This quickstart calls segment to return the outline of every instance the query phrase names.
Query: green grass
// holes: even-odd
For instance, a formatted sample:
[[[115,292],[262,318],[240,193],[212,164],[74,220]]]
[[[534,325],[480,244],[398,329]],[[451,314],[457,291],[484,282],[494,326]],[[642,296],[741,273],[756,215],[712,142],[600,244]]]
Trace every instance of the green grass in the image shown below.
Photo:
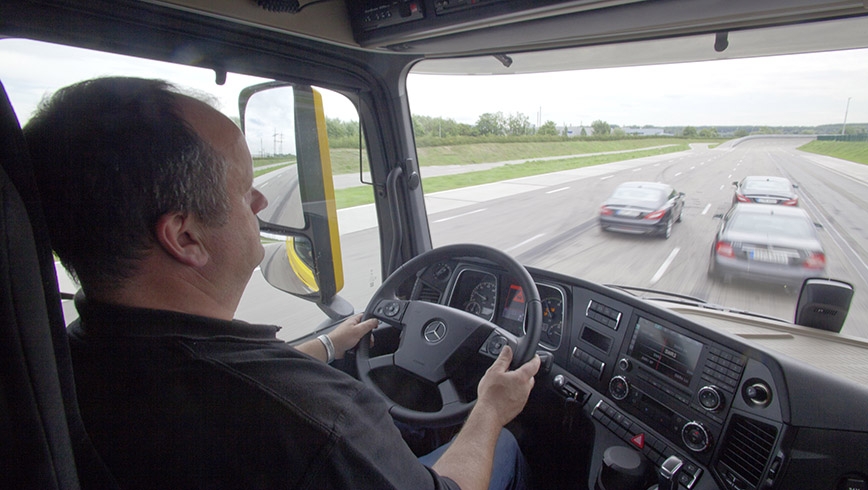
[[[616,151],[632,150],[667,145],[680,145],[694,141],[671,138],[641,138],[618,140],[589,140],[573,138],[569,141],[551,141],[547,142],[533,141],[491,141],[480,143],[417,147],[420,166],[456,165],[493,162]],[[330,148],[333,174],[357,173],[359,168],[360,154],[358,148]],[[367,154],[362,156],[362,166],[367,169]]]
[[[482,184],[590,166],[619,161],[687,150],[689,146],[685,143],[660,148],[608,155],[599,155],[552,161],[531,161],[520,164],[505,165],[488,170],[471,172],[454,175],[425,178],[423,184],[426,194],[429,193]],[[374,199],[373,189],[369,186],[335,190],[337,208],[343,208],[373,203]]]
[[[813,141],[805,145],[799,147],[800,150],[833,157],[863,164],[868,164],[868,142],[848,142],[826,141]]]

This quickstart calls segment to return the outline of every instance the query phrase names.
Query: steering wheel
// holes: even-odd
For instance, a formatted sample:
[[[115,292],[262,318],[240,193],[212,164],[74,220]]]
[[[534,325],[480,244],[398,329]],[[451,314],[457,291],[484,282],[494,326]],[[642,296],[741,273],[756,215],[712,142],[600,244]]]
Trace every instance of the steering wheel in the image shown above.
[[[383,397],[393,418],[411,425],[425,427],[443,427],[458,424],[466,418],[475,403],[461,400],[452,378],[461,360],[477,352],[495,358],[505,345],[510,345],[514,354],[510,368],[514,369],[530,360],[536,352],[541,330],[542,310],[538,289],[528,271],[513,258],[494,248],[473,244],[456,244],[436,248],[420,255],[405,263],[386,279],[372,297],[365,311],[365,318],[374,317],[400,330],[400,340],[397,349],[392,353],[371,357],[369,337],[363,338],[355,355],[359,378]],[[405,300],[397,298],[396,291],[401,285],[436,263],[458,257],[477,258],[484,259],[504,268],[508,274],[517,280],[526,300],[526,334],[520,339],[495,324],[467,312],[442,305],[419,300]],[[388,366],[398,366],[398,372],[419,378],[437,386],[443,406],[436,412],[421,411],[403,406],[388,397],[371,376],[371,371]]]

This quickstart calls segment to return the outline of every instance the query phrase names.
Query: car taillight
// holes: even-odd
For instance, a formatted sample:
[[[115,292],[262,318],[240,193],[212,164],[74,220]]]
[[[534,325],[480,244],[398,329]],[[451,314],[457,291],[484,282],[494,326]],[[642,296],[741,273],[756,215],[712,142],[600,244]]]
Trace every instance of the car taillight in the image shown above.
[[[820,252],[815,252],[810,254],[808,258],[804,261],[803,266],[810,269],[821,269],[825,268],[826,262],[824,253]]]
[[[601,206],[600,210],[600,214],[603,215],[610,215],[614,214],[614,211],[608,207],[606,206]]]
[[[651,220],[656,220],[660,219],[665,215],[666,211],[665,209],[663,210],[658,210],[648,214],[644,216],[644,219]]]
[[[798,197],[796,197],[785,201],[782,203],[783,205],[792,206],[797,206],[798,204]]]
[[[730,258],[735,257],[734,251],[730,243],[726,242],[717,242],[715,246],[715,253],[721,256]]]
[[[740,193],[736,193],[736,198],[738,202],[748,203],[751,202],[749,198]]]

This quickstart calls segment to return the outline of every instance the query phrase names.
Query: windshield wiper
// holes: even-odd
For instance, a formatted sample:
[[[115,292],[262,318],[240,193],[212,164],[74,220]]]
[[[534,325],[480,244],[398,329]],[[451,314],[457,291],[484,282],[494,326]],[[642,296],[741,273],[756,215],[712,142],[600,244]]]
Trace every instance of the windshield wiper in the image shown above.
[[[604,284],[608,287],[621,290],[633,296],[646,300],[660,301],[703,308],[723,312],[727,312],[777,321],[788,322],[781,318],[740,309],[727,307],[711,303],[703,299],[687,295],[665,291],[660,291],[646,288],[613,284]],[[649,294],[635,294],[636,292]]]

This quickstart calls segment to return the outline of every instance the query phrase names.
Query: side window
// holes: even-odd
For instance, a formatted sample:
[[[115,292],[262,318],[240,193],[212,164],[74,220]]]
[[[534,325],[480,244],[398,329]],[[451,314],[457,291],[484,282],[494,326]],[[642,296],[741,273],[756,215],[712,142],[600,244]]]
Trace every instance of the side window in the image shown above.
[[[252,76],[229,73],[223,86],[215,84],[215,73],[210,70],[19,39],[0,39],[0,75],[20,122],[23,127],[42,99],[60,88],[86,79],[103,76],[126,76],[164,79],[205,100],[240,125],[238,98],[244,88],[270,81]],[[361,182],[360,165],[366,165],[366,156],[360,148],[358,111],[346,96],[320,88],[329,138],[328,152],[331,159],[344,268],[344,287],[338,294],[353,305],[356,311],[361,311],[380,282],[379,237],[371,187]],[[257,267],[236,311],[236,318],[251,322],[281,325],[280,337],[288,342],[309,333],[328,317],[313,303],[287,294],[274,288],[266,282]],[[280,173],[294,171],[296,129],[292,123],[292,108],[275,103],[271,107],[263,106],[257,109],[262,117],[254,131],[248,131],[247,141],[254,164],[254,185],[261,186]],[[58,277],[62,292],[73,293],[79,288],[58,263]],[[284,203],[289,211],[298,203],[298,196],[287,194],[269,197],[271,204]],[[70,300],[64,307],[65,321],[70,322],[78,315]],[[283,237],[262,236],[263,243],[270,243]]]

